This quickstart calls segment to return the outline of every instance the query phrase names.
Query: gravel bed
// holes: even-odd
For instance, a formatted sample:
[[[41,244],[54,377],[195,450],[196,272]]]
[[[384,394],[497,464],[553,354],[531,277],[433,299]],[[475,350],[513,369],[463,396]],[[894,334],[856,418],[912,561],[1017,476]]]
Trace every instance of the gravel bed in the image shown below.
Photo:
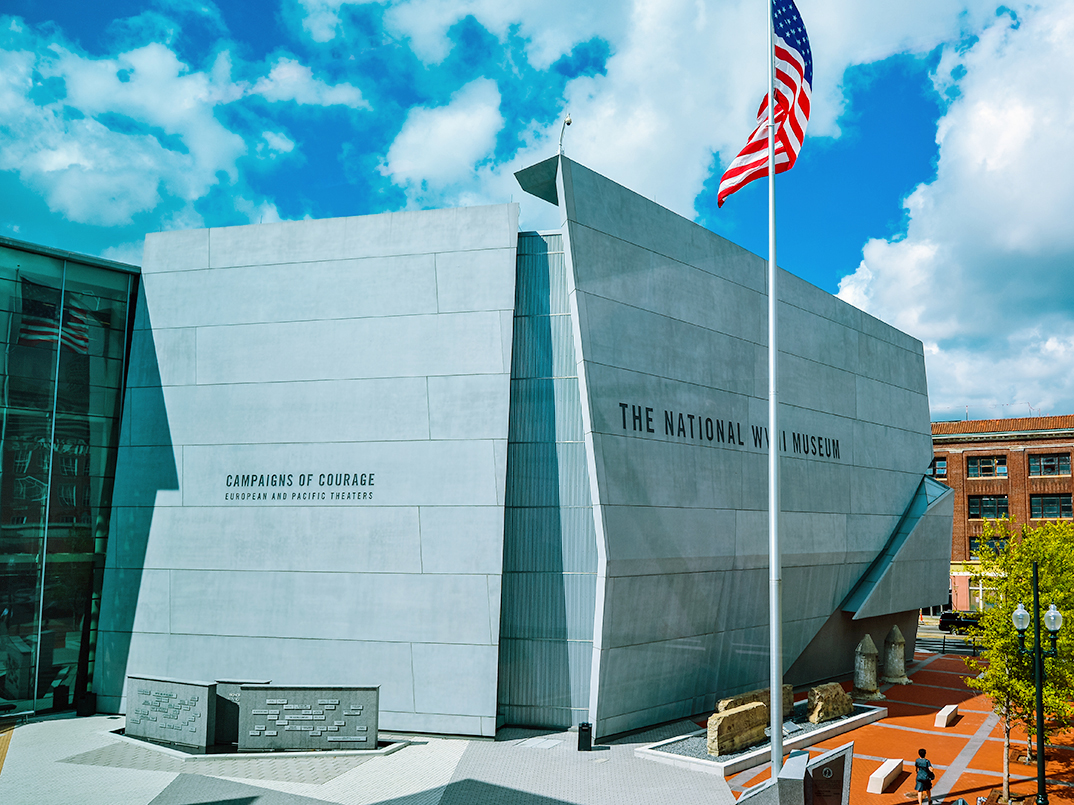
[[[716,756],[710,755],[707,750],[707,735],[701,734],[687,737],[652,748],[653,750],[681,756],[720,762],[727,762],[746,754],[757,751],[768,744],[762,743],[746,748],[735,753]],[[835,720],[812,725],[809,720],[805,701],[796,703],[793,716],[784,722],[784,740],[795,739],[802,735],[831,725]],[[848,718],[866,713],[870,709],[856,704]],[[766,728],[765,734],[770,736],[770,728]],[[788,731],[792,724],[792,730]]]

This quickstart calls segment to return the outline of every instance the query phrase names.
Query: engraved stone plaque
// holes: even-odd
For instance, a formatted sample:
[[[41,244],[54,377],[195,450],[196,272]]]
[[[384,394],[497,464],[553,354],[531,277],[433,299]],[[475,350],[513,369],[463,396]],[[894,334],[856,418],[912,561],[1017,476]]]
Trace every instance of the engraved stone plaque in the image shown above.
[[[805,805],[848,805],[853,757],[853,741],[814,758],[808,762],[805,786]]]
[[[216,685],[209,682],[130,676],[127,683],[127,713],[125,733],[129,736],[186,747],[202,753],[215,742],[216,712]]]
[[[238,741],[240,751],[305,750],[322,749],[376,749],[378,740],[379,686],[354,688],[306,686],[284,686],[252,684],[241,686]]]

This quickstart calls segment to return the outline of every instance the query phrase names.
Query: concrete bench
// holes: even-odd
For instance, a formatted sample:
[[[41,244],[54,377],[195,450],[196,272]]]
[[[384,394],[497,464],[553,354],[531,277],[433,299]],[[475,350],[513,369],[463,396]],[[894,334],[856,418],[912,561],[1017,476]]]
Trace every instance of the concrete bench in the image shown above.
[[[867,793],[881,794],[888,785],[900,774],[903,769],[904,761],[901,759],[887,759],[869,776],[867,787]]]
[[[945,706],[937,712],[934,722],[934,728],[938,728],[950,726],[959,716],[958,708],[957,704],[950,704]]]

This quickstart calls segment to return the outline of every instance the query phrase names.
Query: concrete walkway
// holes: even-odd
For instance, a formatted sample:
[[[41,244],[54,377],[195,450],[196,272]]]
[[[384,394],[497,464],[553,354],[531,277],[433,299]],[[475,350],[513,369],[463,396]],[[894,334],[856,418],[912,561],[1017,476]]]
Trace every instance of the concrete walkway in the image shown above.
[[[403,749],[385,756],[219,757],[208,761],[134,743],[113,733],[125,723],[121,716],[45,719],[26,724],[6,735],[10,742],[0,768],[0,803],[6,805],[295,805],[322,803],[349,805],[557,805],[732,805],[743,789],[768,777],[767,763],[724,781],[721,777],[635,757],[635,747],[696,730],[694,722],[682,721],[579,754],[575,734],[504,728],[495,741],[418,737]],[[1001,782],[1002,730],[988,700],[965,687],[962,657],[920,651],[908,672],[914,684],[887,688],[887,718],[813,747],[813,754],[855,741],[851,796],[853,805],[908,805],[913,796],[914,776],[906,771],[882,794],[866,794],[867,777],[888,757],[913,761],[922,746],[936,769],[935,800],[953,803],[958,797],[977,805]],[[1074,800],[1074,750],[1062,736],[1048,753],[1049,795],[1054,802]],[[1035,768],[1012,762],[1016,794],[1035,793]],[[932,726],[936,710],[950,703],[958,703],[961,719],[945,729]],[[1024,748],[1024,734],[1014,735]]]
[[[680,769],[634,757],[634,747],[697,729],[692,722],[682,722],[625,739],[589,753],[577,752],[577,734],[502,729],[496,741],[420,737],[394,754],[376,757],[336,757],[189,759],[174,752],[142,747],[111,733],[125,723],[121,716],[42,720],[19,727],[14,732],[0,776],[0,803],[7,805],[150,805],[311,805],[318,803],[405,805],[637,805],[696,803],[700,805],[733,805],[734,798],[727,783],[719,776]]]

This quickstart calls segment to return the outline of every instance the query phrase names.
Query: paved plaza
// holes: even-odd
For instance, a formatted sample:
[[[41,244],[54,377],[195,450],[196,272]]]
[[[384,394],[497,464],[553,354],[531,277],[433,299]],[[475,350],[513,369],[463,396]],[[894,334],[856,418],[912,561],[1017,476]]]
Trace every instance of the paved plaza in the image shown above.
[[[617,740],[586,754],[576,751],[577,734],[515,729],[501,729],[495,741],[407,736],[410,744],[388,755],[190,758],[175,751],[144,747],[113,733],[125,724],[122,716],[98,716],[87,718],[62,717],[37,720],[0,734],[0,804],[65,805],[295,805],[336,802],[346,805],[635,805],[698,803],[730,805],[747,787],[768,777],[767,764],[728,779],[635,756],[635,748],[698,728],[687,720]],[[914,684],[885,688],[888,717],[810,748],[813,755],[855,741],[851,801],[857,805],[901,805],[913,798],[913,776],[905,771],[880,795],[865,793],[868,776],[888,757],[915,758],[918,747],[925,747],[937,773],[933,800],[954,803],[958,797],[977,805],[1001,782],[1002,730],[988,700],[965,687],[963,658],[953,653],[920,650],[908,671]],[[1049,795],[1053,801],[1074,800],[1074,749],[1069,738],[1059,737],[1048,758]],[[1035,768],[1012,762],[1015,794],[1028,795],[1035,791]],[[961,717],[948,728],[933,727],[935,711],[949,702],[958,704]],[[922,640],[918,647],[959,651],[964,644],[948,637],[947,642]],[[1016,730],[1014,737],[1024,749],[1024,735]]]

